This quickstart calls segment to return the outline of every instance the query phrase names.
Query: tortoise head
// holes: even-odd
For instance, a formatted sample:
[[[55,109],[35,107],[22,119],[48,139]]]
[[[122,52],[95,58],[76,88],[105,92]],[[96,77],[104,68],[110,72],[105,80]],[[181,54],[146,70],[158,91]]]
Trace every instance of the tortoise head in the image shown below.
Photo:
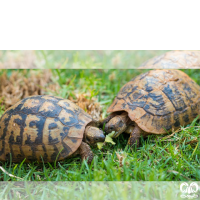
[[[87,126],[85,130],[85,139],[88,144],[93,145],[99,142],[103,142],[105,141],[105,137],[102,130],[96,127],[91,126]]]
[[[118,115],[116,116],[111,119],[110,120],[105,126],[104,132],[105,131],[107,133],[112,133],[110,132],[115,131],[115,134],[113,136],[114,138],[118,137],[121,133],[125,131],[127,127],[126,123],[120,115]]]

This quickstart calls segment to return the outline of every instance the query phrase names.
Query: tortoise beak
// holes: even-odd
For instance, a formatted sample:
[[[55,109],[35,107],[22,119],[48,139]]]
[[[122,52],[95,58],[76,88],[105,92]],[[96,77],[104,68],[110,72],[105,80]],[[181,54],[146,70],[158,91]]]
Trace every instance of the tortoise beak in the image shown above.
[[[99,142],[104,142],[105,140],[105,134],[104,136],[103,131],[101,131],[99,137]]]

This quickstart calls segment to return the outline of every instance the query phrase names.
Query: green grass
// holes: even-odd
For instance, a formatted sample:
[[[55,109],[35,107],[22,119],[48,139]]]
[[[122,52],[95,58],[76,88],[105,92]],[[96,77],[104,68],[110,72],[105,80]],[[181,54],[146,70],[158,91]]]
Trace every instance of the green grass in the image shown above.
[[[36,162],[34,163],[5,163],[1,162],[1,166],[9,173],[28,181],[137,181],[141,180],[150,181],[171,181],[200,180],[200,163],[199,159],[200,155],[199,141],[200,125],[199,121],[194,121],[193,123],[183,128],[181,132],[174,134],[168,141],[161,139],[165,136],[150,136],[146,139],[141,138],[141,143],[139,148],[135,150],[131,150],[126,146],[129,135],[123,134],[115,139],[116,145],[107,144],[103,149],[92,148],[95,155],[93,162],[89,167],[86,162],[81,163],[80,157],[76,157],[64,160],[57,163],[47,163],[45,164]],[[84,93],[88,92],[94,95],[103,108],[103,116],[106,117],[106,110],[121,87],[133,77],[147,70],[100,70],[53,70],[53,80],[60,84],[61,89],[53,94],[66,98],[70,95],[72,96],[76,93]],[[183,70],[188,74],[200,85],[200,70]],[[0,170],[0,178],[3,182],[11,180],[16,181],[21,180],[10,176]],[[123,161],[120,163],[116,153],[123,156]],[[65,85],[67,81],[70,85]],[[196,140],[198,142],[191,143]]]

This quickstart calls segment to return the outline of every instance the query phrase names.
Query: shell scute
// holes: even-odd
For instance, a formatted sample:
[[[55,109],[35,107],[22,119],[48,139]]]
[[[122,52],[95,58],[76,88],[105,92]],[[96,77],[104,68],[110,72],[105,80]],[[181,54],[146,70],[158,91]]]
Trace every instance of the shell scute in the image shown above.
[[[38,113],[47,117],[57,117],[61,111],[62,109],[60,106],[52,102],[47,101],[43,103],[38,111]]]
[[[35,144],[35,145],[44,143],[43,142],[43,132],[44,124],[46,120],[46,117],[39,115],[28,114],[26,119],[25,122],[25,127],[23,133],[23,145],[30,145]]]
[[[64,125],[69,126],[73,126],[79,122],[78,117],[78,115],[74,112],[68,109],[62,109],[62,110],[59,115],[58,117],[59,119]]]
[[[68,132],[69,131],[65,131],[62,129],[64,129],[63,125],[60,121],[54,122],[54,119],[52,118],[47,118],[44,125],[44,129],[43,132],[48,133],[43,136],[43,143],[46,144],[50,145],[53,144],[59,143],[63,138],[67,136]]]
[[[166,95],[173,105],[177,111],[180,111],[186,108],[187,106],[185,102],[185,99],[183,99],[184,93],[185,92],[180,90],[176,87],[177,86],[171,83],[168,83],[163,89],[164,94]]]
[[[29,114],[36,113],[38,113],[40,106],[45,102],[40,100],[42,99],[37,99],[31,98],[33,99],[28,99],[24,102],[22,107],[21,108],[21,112]]]
[[[159,90],[156,91],[150,92],[148,95],[147,103],[145,104],[144,109],[147,112],[153,115],[161,116],[166,115],[176,110],[171,102],[163,92]]]
[[[59,107],[60,106],[64,109],[72,111],[74,113],[78,114],[80,111],[81,110],[80,107],[79,107],[75,104],[69,100],[65,99],[58,102]],[[86,114],[87,116],[87,113]]]

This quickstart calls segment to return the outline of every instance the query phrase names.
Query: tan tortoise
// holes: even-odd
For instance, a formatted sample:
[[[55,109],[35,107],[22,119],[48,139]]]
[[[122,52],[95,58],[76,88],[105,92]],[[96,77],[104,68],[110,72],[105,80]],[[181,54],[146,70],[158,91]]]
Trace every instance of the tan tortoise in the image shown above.
[[[8,109],[3,115],[0,120],[0,161],[6,161],[11,159],[14,162],[20,162],[26,159],[25,162],[36,161],[43,162],[41,161],[47,162],[58,161],[79,154],[81,155],[82,160],[86,159],[89,164],[93,158],[93,154],[88,144],[94,145],[93,144],[104,141],[105,137],[103,133],[99,128],[95,127],[95,123],[89,115],[76,105],[69,100],[57,97],[44,95],[39,95],[37,96],[31,96],[20,101]]]
[[[127,143],[131,146],[137,144],[137,148],[139,145],[139,139],[141,135],[146,136],[152,134],[163,134],[170,132],[188,124],[194,120],[200,113],[200,88],[198,84],[193,81],[190,77],[180,70],[151,70],[136,77],[122,87],[111,105],[106,112],[112,112],[103,122],[105,125],[105,132],[108,133],[115,131],[114,138],[119,136],[121,133],[125,132],[131,134]]]
[[[153,57],[155,58],[150,59],[141,65],[139,68],[144,69],[183,69],[200,68],[200,51],[196,51],[185,50],[181,51],[170,51],[166,53],[159,56]]]

